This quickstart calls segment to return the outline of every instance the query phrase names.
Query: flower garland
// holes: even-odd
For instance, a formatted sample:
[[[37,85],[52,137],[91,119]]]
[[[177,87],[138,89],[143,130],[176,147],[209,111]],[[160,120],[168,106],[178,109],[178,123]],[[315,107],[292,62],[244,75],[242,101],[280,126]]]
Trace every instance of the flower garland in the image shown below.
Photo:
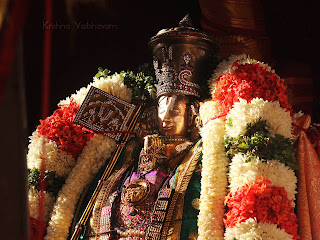
[[[41,150],[42,145],[46,153],[47,158],[46,159],[46,168],[51,171],[55,171],[58,176],[63,176],[63,177],[67,176],[70,171],[74,166],[76,162],[72,156],[66,152],[61,150],[58,146],[56,142],[49,139],[44,135],[39,136],[37,129],[30,137],[30,142],[28,147],[27,162],[27,166],[29,170],[35,168],[40,169],[41,161]]]
[[[68,237],[70,225],[74,216],[74,211],[79,197],[84,189],[92,180],[100,168],[111,155],[116,146],[115,141],[103,135],[95,134],[83,150],[77,161],[76,165],[69,174],[65,184],[62,188],[54,205],[50,221],[49,222],[47,230],[46,240],[53,239],[65,239]]]
[[[224,207],[224,199],[227,193],[227,188],[228,184],[227,179],[227,175],[229,160],[225,153],[224,147],[222,144],[225,133],[225,118],[218,118],[207,123],[201,131],[201,134],[203,142],[203,153],[201,185],[200,204],[200,212],[198,218],[198,226],[199,240],[208,239],[223,239],[224,227],[223,223]],[[200,106],[200,116],[203,122],[207,122],[212,116],[216,116],[218,113],[216,102],[209,101]]]
[[[43,154],[41,149],[44,149],[46,157],[46,171],[54,172],[57,176],[65,178],[65,183],[56,197],[45,190],[45,219],[49,221],[45,239],[66,239],[69,233],[69,229],[78,199],[83,190],[91,181],[100,168],[111,155],[115,148],[115,141],[101,134],[94,134],[90,131],[71,122],[75,114],[85,97],[90,87],[94,86],[126,101],[131,101],[132,91],[124,83],[124,77],[120,74],[113,74],[115,75],[100,77],[94,77],[94,81],[85,88],[82,88],[70,97],[60,102],[59,105],[60,109],[56,110],[51,116],[41,122],[37,129],[30,138],[29,150],[27,156],[27,165],[29,169],[39,169],[41,164],[41,158]],[[39,215],[39,191],[34,187],[29,187],[29,201],[30,217],[36,220]]]
[[[250,102],[244,99],[239,99],[239,102],[235,102],[233,107],[228,113],[228,123],[226,126],[226,132],[228,136],[235,138],[239,138],[240,136],[245,134],[246,128],[248,124],[252,124],[256,122],[260,119],[265,120],[270,132],[274,134],[279,134],[287,138],[293,138],[291,130],[292,130],[292,120],[289,112],[284,109],[280,106],[279,102],[275,101],[274,102],[266,101],[261,98],[253,98]]]
[[[235,155],[232,159],[232,161],[229,167],[229,189],[232,194],[236,192],[240,187],[245,185],[252,184],[260,177],[270,180],[275,187],[283,187],[287,193],[287,197],[291,200],[295,200],[297,178],[293,169],[283,164],[276,160],[270,160],[263,162],[259,158],[247,162],[243,154],[240,153]],[[293,208],[295,205],[294,201],[292,201]]]
[[[233,228],[229,228],[226,230],[225,237],[226,239],[249,240],[266,240],[264,239],[275,240],[281,239],[284,240],[292,240],[292,235],[291,235],[287,233],[282,229],[276,228],[278,227],[274,224],[259,222],[256,219],[250,218],[243,222],[239,223]],[[237,236],[236,238],[233,236]]]
[[[224,143],[227,149],[227,153],[231,159],[235,154],[240,152],[245,153],[248,162],[252,159],[258,157],[263,161],[275,159],[289,166],[294,169],[296,169],[296,163],[293,154],[293,144],[291,132],[291,126],[292,120],[288,112],[284,111],[279,105],[278,102],[268,102],[257,98],[248,103],[246,100],[240,99],[240,102],[235,103],[233,109],[229,111],[226,127],[226,134]]]
[[[30,137],[30,142],[28,148],[29,148],[27,156],[27,166],[29,170],[38,169],[39,171],[41,163],[43,154],[42,149],[46,152],[46,171],[51,171],[55,173],[58,177],[66,178],[69,173],[76,163],[75,159],[70,155],[66,152],[59,149],[56,142],[48,139],[45,135],[39,136],[37,129]],[[39,217],[39,191],[36,187],[29,183],[28,197],[29,205],[29,209],[30,217],[36,221]],[[57,196],[45,190],[45,210],[44,215],[46,223],[49,220],[53,205]],[[28,178],[31,177],[29,173]]]
[[[34,187],[30,187],[28,191],[28,192],[29,214],[31,219],[37,220],[39,217],[39,190],[38,190]],[[44,214],[46,223],[48,220],[49,222],[49,216],[54,204],[55,198],[51,193],[46,192],[44,193],[45,205]]]
[[[283,81],[268,65],[249,58],[245,55],[233,56],[220,63],[209,82],[215,107],[214,117],[208,123],[217,121],[216,116],[226,116],[225,127],[225,133],[221,132],[214,136],[221,140],[221,135],[217,136],[219,134],[224,134],[225,143],[231,159],[229,171],[229,187],[230,191],[226,200],[226,204],[229,208],[225,216],[226,231],[224,237],[229,240],[244,239],[279,239],[279,235],[286,239],[299,239],[297,232],[297,221],[294,212],[294,203],[297,179],[292,168],[283,164],[285,163],[293,167],[294,163],[292,151],[292,132],[291,106],[288,102],[287,91]],[[267,152],[274,143],[281,143],[281,148],[286,152],[283,156],[281,151],[279,155],[277,151]],[[210,223],[211,213],[216,212],[218,207],[225,209],[218,205],[212,205],[207,212],[208,216],[206,220]],[[215,226],[211,226],[207,231],[215,232]],[[266,154],[261,154],[261,147],[263,147],[262,153],[267,153],[268,157],[265,160]],[[209,167],[203,163],[203,169]],[[215,202],[213,198],[207,200]],[[283,159],[281,163],[278,158]],[[208,177],[203,174],[203,178]],[[219,237],[213,239],[223,239]],[[211,239],[207,237],[202,239]]]
[[[58,109],[50,116],[44,120],[40,120],[40,124],[37,128],[38,134],[39,137],[45,135],[49,139],[55,142],[59,145],[60,150],[64,151],[73,156],[73,158],[77,158],[82,150],[87,141],[93,136],[94,132],[86,128],[76,124],[72,122],[80,106],[72,99],[68,105],[60,105]]]
[[[249,102],[254,98],[262,98],[267,101],[278,101],[281,107],[291,112],[292,107],[288,102],[287,89],[283,80],[267,65],[251,59],[245,55],[238,56],[232,56],[229,60],[222,62],[213,75],[213,78],[209,81],[213,99],[214,100],[218,101],[220,113],[227,113],[240,98],[247,100]]]
[[[289,234],[293,236],[293,239],[299,239],[297,232],[297,218],[291,204],[292,200],[287,199],[287,193],[283,187],[270,186],[272,181],[266,180],[262,177],[259,177],[254,183],[245,185],[241,187],[227,198],[228,199],[227,203],[228,211],[226,214],[225,223],[227,229],[232,228],[237,224],[245,221],[248,219],[255,219],[259,222],[276,224],[282,229],[283,229]]]
[[[230,156],[232,159],[229,171],[230,192],[226,201],[228,209],[225,218],[226,230],[229,234],[224,236],[226,239],[239,238],[239,235],[230,236],[231,232],[238,234],[240,233],[236,231],[230,231],[229,229],[236,228],[241,223],[249,219],[254,219],[258,223],[266,223],[275,224],[278,228],[283,229],[294,239],[299,239],[297,232],[297,220],[293,210],[296,190],[297,179],[293,170],[280,161],[279,158],[283,156],[270,148],[268,144],[273,141],[272,139],[279,135],[290,143],[291,132],[289,135],[288,128],[274,122],[273,123],[274,113],[282,113],[283,121],[289,123],[290,127],[292,120],[288,112],[281,111],[279,105],[265,101],[262,99],[253,99],[249,104],[244,99],[234,105],[227,116],[225,138],[228,139],[231,134],[237,140],[227,141],[233,149],[241,148],[239,140],[246,136],[253,138],[261,133],[261,128],[252,126],[258,126],[262,123],[267,126],[263,128],[263,132],[267,132],[268,139],[268,143],[264,143],[267,150],[271,151],[267,154],[276,158],[274,159],[264,159],[259,156],[259,142],[252,141],[253,146]],[[278,148],[283,152],[290,151],[285,157],[289,158],[293,158],[293,150],[290,145],[283,145],[278,144]],[[253,157],[248,161],[246,150]],[[294,160],[288,161],[294,166]],[[270,110],[272,105],[274,111]],[[260,122],[262,118],[265,122]],[[239,125],[244,129],[239,129]],[[251,130],[251,135],[247,133]],[[283,218],[286,222],[281,222]],[[249,140],[246,137],[248,145]]]

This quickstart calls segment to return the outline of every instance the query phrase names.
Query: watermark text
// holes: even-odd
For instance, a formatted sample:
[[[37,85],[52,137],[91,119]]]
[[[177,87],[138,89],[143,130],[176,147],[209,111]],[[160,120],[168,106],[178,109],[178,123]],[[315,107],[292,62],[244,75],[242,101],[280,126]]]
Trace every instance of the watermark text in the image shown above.
[[[118,25],[114,24],[106,24],[96,23],[92,21],[74,21],[74,23],[70,24],[69,22],[68,24],[60,23],[57,21],[51,21],[53,22],[47,21],[43,21],[43,22],[42,26],[44,30],[69,30],[73,28],[77,29],[78,30],[114,30],[118,28]]]

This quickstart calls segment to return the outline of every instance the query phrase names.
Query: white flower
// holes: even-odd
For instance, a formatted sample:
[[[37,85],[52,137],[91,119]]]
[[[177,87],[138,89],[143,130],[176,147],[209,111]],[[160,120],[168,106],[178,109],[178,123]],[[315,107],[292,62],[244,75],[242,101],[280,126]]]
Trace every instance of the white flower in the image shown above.
[[[125,85],[123,79],[124,81],[124,79],[123,75],[116,73],[110,76],[97,78],[95,77],[93,78],[93,82],[89,84],[88,85],[87,87],[83,87],[74,94],[64,100],[60,101],[58,105],[69,104],[71,99],[72,97],[78,105],[81,105],[85,98],[91,86],[97,87],[98,88],[116,97],[128,102],[131,102],[132,94],[132,90]]]
[[[259,224],[255,219],[251,218],[246,220],[246,221],[239,224],[238,224],[232,228],[227,228],[226,231],[225,236],[225,240],[231,240],[235,238],[238,240],[279,240],[277,239],[286,240],[292,240],[293,236],[285,232],[285,230],[278,228],[276,224],[264,223],[259,222]]]
[[[200,212],[198,218],[199,236],[198,240],[209,239],[223,239],[224,226],[223,222],[224,210],[224,199],[227,193],[227,168],[229,160],[226,156],[225,150],[222,144],[225,132],[225,118],[218,118],[208,122],[201,131],[201,134],[203,142],[203,151],[202,170],[200,204]],[[203,122],[207,122],[210,118],[215,117],[218,112],[216,108],[216,102],[208,101],[201,106],[200,111],[200,116]]]
[[[36,219],[40,218],[39,217],[39,191],[34,187],[30,187],[28,193],[29,215],[33,218]],[[50,213],[52,210],[55,199],[55,198],[51,193],[45,192],[44,193],[44,197],[45,201],[44,208],[44,215],[45,221],[48,221],[49,219]]]
[[[42,158],[41,156],[45,157],[46,170],[51,171],[55,171],[57,176],[67,176],[75,164],[75,159],[71,155],[67,154],[67,152],[60,150],[55,142],[49,139],[43,135],[38,138],[38,132],[39,131],[35,130],[30,138],[30,142],[28,147],[29,149],[27,156],[27,166],[29,170],[34,168],[40,169]],[[43,154],[42,150],[45,150],[45,154]]]
[[[77,163],[70,173],[64,185],[60,191],[56,202],[53,208],[52,216],[47,229],[47,234],[45,239],[66,239],[69,233],[69,229],[73,216],[77,201],[84,188],[90,183],[99,169],[93,167],[97,164],[101,166],[105,163],[105,160],[109,158],[116,145],[112,139],[100,134],[95,134],[87,143],[82,152],[78,158]]]
[[[265,101],[260,98],[255,98],[249,103],[245,100],[241,98],[239,102],[235,103],[233,107],[227,115],[227,119],[231,119],[232,124],[226,124],[226,134],[231,137],[235,138],[239,138],[240,136],[245,134],[247,124],[252,124],[256,122],[261,118],[261,120],[266,120],[266,123],[272,133],[281,135],[287,138],[292,138],[292,119],[289,112],[281,107],[278,101],[272,102]]]
[[[115,74],[106,78],[100,77],[98,80],[95,76],[94,79],[94,83],[93,81],[92,86],[96,87],[104,91],[109,93],[114,96],[128,102],[131,102],[132,94],[132,90],[125,85],[124,82],[124,76],[121,74],[116,74],[118,73]]]
[[[293,170],[276,160],[270,160],[263,162],[258,159],[251,160],[250,162],[245,162],[245,156],[241,153],[237,153],[232,159],[229,169],[229,180],[230,184],[229,187],[231,192],[234,193],[238,188],[248,184],[254,183],[256,179],[260,177],[264,177],[265,179],[270,180],[272,185],[278,187],[284,187],[287,193],[288,200],[295,199],[297,179]],[[292,202],[294,208],[294,202]]]

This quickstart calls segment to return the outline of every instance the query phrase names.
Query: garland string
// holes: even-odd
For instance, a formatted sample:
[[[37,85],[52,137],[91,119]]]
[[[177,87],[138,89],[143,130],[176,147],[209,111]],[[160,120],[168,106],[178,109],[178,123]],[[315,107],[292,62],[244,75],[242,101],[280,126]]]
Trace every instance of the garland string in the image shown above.
[[[36,234],[37,240],[41,240],[44,238],[45,230],[46,227],[44,215],[45,215],[45,193],[44,193],[46,186],[45,174],[46,164],[46,158],[45,139],[42,139],[41,150],[41,163],[40,168],[39,191],[39,216],[38,214],[39,224],[36,226],[37,230],[37,236]]]
[[[122,133],[135,134],[134,132],[130,131],[100,131],[96,133]]]
[[[213,120],[223,117],[227,115],[227,113],[223,114],[222,114],[215,117],[210,118],[204,125],[206,125],[212,120]]]

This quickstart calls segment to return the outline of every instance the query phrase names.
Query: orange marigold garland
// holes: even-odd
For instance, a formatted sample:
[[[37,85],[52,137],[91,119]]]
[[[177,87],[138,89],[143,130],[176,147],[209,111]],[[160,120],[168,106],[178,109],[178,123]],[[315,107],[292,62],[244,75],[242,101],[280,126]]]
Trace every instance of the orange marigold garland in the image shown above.
[[[227,228],[232,228],[237,224],[245,221],[250,218],[256,219],[259,222],[277,224],[280,228],[285,230],[289,234],[293,236],[293,240],[301,238],[297,235],[298,221],[291,204],[292,200],[287,199],[287,193],[283,187],[276,187],[271,185],[271,181],[259,178],[252,184],[248,184],[241,187],[233,194],[229,194],[227,198],[228,199],[227,204],[228,210],[225,216],[225,224]]]
[[[287,90],[283,79],[273,72],[268,70],[268,67],[260,64],[260,63],[240,64],[237,60],[233,65],[236,69],[232,72],[223,74],[216,79],[217,83],[212,99],[218,101],[219,107],[221,113],[227,113],[232,107],[235,102],[239,102],[240,98],[247,100],[249,102],[254,98],[262,98],[268,101],[279,101],[281,106],[289,111],[292,111],[292,106],[288,103]]]
[[[75,158],[77,158],[82,150],[87,141],[94,135],[93,131],[72,122],[79,108],[79,107],[72,98],[70,104],[66,105],[59,105],[60,109],[55,110],[53,114],[44,120],[40,120],[40,124],[37,128],[39,137],[44,134],[48,139],[55,141],[61,149],[71,155]]]

